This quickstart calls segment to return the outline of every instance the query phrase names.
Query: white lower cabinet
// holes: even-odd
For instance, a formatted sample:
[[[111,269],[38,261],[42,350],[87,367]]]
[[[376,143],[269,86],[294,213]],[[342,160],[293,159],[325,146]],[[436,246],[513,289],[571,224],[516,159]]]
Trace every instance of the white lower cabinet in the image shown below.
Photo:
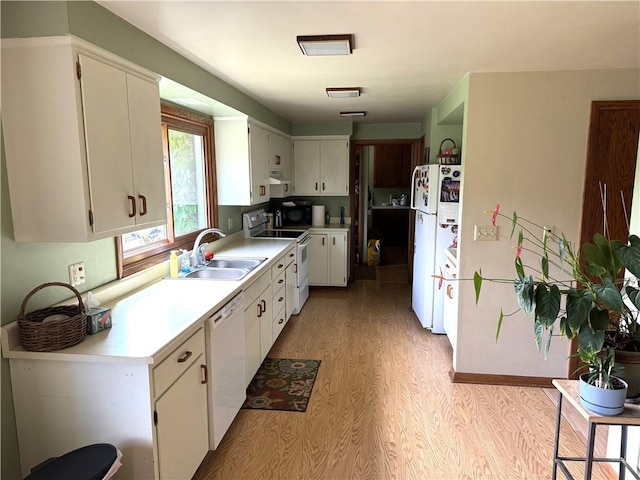
[[[244,312],[246,371],[246,384],[248,385],[257,371],[264,357],[262,356],[263,346],[262,324],[268,319],[270,328],[272,315],[271,310],[272,293],[271,292],[271,274],[268,270],[260,276],[256,281],[245,290],[245,303],[247,307]]]
[[[206,390],[203,384],[203,369],[206,365],[205,357],[202,353],[170,388],[157,400],[155,409],[157,421],[157,438],[160,479],[186,479],[191,478],[207,453],[209,448],[208,439],[208,423],[202,420],[207,419],[207,403]]]
[[[23,476],[27,475],[31,468],[51,457],[58,456],[85,445],[96,443],[112,443],[123,453],[123,461],[116,478],[147,479],[176,479],[191,478],[208,451],[208,438],[206,372],[204,327],[189,335],[181,336],[161,352],[158,364],[110,362],[55,361],[55,353],[49,359],[9,358],[21,463]]]
[[[348,281],[348,231],[328,231],[326,232],[315,232],[310,234],[311,239],[310,244],[310,256],[309,285],[314,286],[346,286]]]

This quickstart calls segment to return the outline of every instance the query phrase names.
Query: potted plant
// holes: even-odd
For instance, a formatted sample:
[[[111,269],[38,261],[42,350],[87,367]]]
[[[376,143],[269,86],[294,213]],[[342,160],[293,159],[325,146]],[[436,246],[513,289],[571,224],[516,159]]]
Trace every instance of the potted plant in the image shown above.
[[[550,233],[539,237],[533,231],[543,232],[543,227],[515,214],[510,218],[499,212],[499,204],[493,211],[492,222],[495,227],[497,218],[502,217],[511,220],[511,238],[518,231],[515,259],[516,278],[512,280],[494,279],[483,276],[481,270],[474,273],[474,285],[477,304],[483,282],[512,282],[520,310],[524,311],[533,321],[536,345],[547,357],[553,332],[560,330],[560,335],[570,339],[577,338],[577,356],[581,361],[580,369],[587,368],[581,379],[586,387],[593,387],[596,391],[607,390],[619,398],[622,389],[621,403],[615,407],[605,406],[597,413],[614,414],[622,412],[628,382],[616,377],[616,354],[625,348],[640,349],[640,329],[638,325],[640,305],[640,291],[637,284],[640,273],[640,238],[631,234],[626,244],[617,240],[612,240],[599,233],[577,251],[565,237]],[[538,258],[537,266],[525,265],[522,260],[523,251]],[[517,312],[506,314],[501,310],[498,322],[497,339],[504,317]],[[592,400],[583,400],[583,404],[592,410],[598,409]],[[584,388],[585,396],[593,388]],[[626,277],[621,277],[626,268]]]

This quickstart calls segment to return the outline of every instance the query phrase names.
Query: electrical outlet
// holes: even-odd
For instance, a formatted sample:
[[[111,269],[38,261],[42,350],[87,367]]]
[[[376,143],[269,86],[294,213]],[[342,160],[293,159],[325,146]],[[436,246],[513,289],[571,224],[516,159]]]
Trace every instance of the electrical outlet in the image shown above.
[[[69,281],[72,286],[77,286],[83,284],[85,281],[85,273],[84,262],[78,262],[69,266]]]
[[[228,229],[230,232],[233,228],[233,218],[229,217],[228,220]]]
[[[478,241],[497,240],[497,231],[498,227],[491,225],[475,225],[474,230],[474,240]]]

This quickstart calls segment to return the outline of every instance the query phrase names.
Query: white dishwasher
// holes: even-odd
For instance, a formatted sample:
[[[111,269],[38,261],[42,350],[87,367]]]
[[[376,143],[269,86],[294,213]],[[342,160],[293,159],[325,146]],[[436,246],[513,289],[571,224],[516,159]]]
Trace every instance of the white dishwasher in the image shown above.
[[[211,450],[215,450],[246,399],[245,368],[244,310],[244,296],[241,292],[207,320],[206,348],[208,368],[211,376],[208,386],[209,446]]]

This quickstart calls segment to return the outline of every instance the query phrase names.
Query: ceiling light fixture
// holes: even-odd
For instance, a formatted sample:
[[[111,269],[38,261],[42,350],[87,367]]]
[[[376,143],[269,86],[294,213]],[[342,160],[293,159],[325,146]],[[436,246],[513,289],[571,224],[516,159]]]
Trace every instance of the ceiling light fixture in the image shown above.
[[[361,87],[343,87],[341,88],[326,88],[327,95],[331,98],[346,98],[359,97],[361,93]]]
[[[359,116],[364,117],[366,114],[366,112],[362,111],[353,111],[349,112],[340,112],[340,116],[343,117],[354,117]]]
[[[354,47],[354,40],[352,34],[342,34],[338,35],[323,35],[297,36],[297,42],[303,54],[309,56],[343,55],[347,55],[351,54]]]

